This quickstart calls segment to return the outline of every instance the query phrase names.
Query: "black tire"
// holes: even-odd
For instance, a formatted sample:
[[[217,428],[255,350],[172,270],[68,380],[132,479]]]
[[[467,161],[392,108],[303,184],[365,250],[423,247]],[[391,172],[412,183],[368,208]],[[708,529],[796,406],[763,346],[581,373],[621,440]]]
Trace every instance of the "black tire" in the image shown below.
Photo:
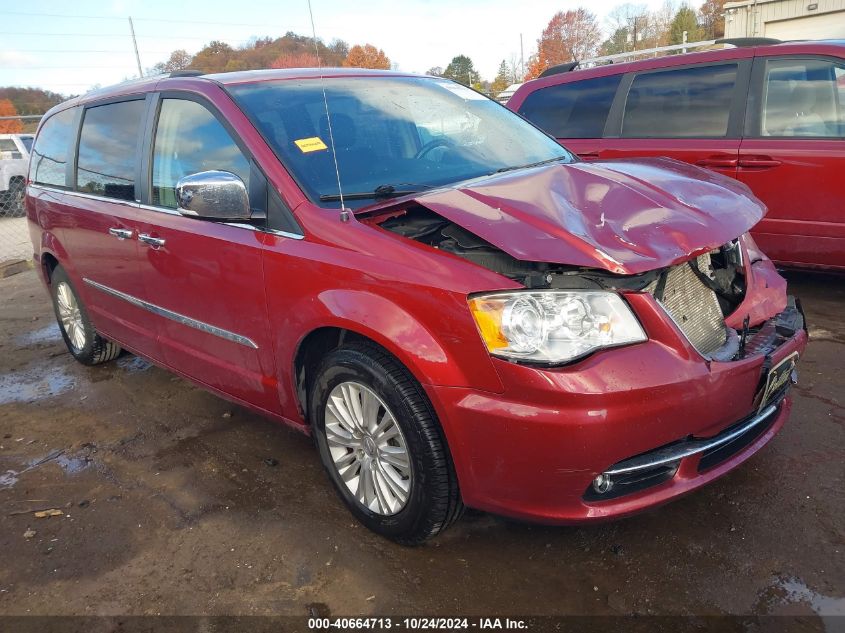
[[[372,531],[404,545],[417,545],[441,532],[460,517],[464,509],[453,464],[443,433],[430,402],[418,382],[394,357],[378,346],[364,342],[356,342],[334,350],[325,357],[309,389],[309,417],[321,461],[338,494],[356,518]],[[374,512],[358,501],[342,479],[329,452],[326,430],[326,407],[329,395],[338,384],[351,381],[362,384],[371,390],[389,407],[404,437],[413,473],[407,502],[397,514],[385,515]]]
[[[51,276],[51,296],[53,300],[54,311],[58,322],[60,331],[67,347],[76,360],[85,365],[93,366],[113,360],[122,352],[119,345],[100,336],[94,328],[83,303],[74,286],[61,266],[57,266]],[[64,283],[72,293],[78,306],[80,319],[84,336],[84,343],[81,347],[77,347],[70,337],[62,320],[60,312],[58,295],[59,289]]]

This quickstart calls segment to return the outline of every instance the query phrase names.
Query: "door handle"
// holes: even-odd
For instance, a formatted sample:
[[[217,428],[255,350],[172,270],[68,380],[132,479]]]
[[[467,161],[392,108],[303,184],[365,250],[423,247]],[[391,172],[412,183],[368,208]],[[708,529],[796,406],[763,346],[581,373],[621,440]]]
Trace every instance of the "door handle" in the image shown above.
[[[134,235],[134,231],[129,229],[125,229],[116,227],[113,227],[108,229],[109,234],[116,237],[121,240],[128,239],[132,239]]]
[[[600,158],[600,154],[599,151],[594,151],[592,152],[584,152],[576,153],[580,158],[586,160],[592,160]]]
[[[754,156],[748,157],[740,158],[738,162],[739,167],[743,168],[758,169],[763,169],[776,167],[782,164],[782,162],[767,156]]]
[[[150,235],[142,233],[138,235],[138,240],[151,246],[153,249],[157,249],[165,245],[165,240],[163,239],[154,237]]]
[[[736,158],[724,157],[714,157],[716,156],[698,160],[695,165],[707,168],[716,169],[733,169],[737,167],[738,161]]]

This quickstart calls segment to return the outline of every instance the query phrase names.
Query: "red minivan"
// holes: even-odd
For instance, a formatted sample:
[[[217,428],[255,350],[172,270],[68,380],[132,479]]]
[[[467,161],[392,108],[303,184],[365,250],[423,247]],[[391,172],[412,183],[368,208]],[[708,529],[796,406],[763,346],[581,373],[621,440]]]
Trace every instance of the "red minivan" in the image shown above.
[[[750,39],[738,42],[741,46],[550,74],[522,85],[506,105],[551,134],[584,159],[666,156],[707,168],[744,182],[768,208],[768,214],[751,233],[763,250],[781,265],[845,271],[845,204],[838,180],[845,169],[845,41],[813,41],[767,44]]]
[[[669,159],[584,162],[508,109],[459,84],[438,78],[354,69],[323,69],[160,77],[105,89],[59,105],[45,116],[34,143],[25,203],[35,254],[69,350],[80,362],[97,365],[128,349],[231,400],[314,436],[321,461],[344,503],[370,529],[404,543],[417,543],[443,530],[469,507],[537,521],[567,523],[620,517],[669,501],[726,473],[756,452],[780,430],[790,411],[788,389],[807,339],[800,305],[786,294],[786,284],[746,232],[762,218],[764,206],[738,181]]]

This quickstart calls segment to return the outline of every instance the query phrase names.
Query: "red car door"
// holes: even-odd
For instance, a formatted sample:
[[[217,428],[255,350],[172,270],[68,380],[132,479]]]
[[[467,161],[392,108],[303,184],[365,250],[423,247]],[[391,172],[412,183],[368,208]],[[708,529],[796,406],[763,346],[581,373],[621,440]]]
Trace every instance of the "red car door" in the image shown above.
[[[845,61],[837,61],[828,57],[771,55],[758,57],[755,61],[746,136],[741,143],[738,175],[768,207],[768,214],[756,227],[753,234],[761,249],[774,260],[782,264],[845,269],[845,211],[839,179],[845,171]]]
[[[221,170],[237,174],[249,187],[251,178],[250,161],[221,122],[205,104],[186,98],[161,98],[155,136],[151,140],[149,204],[142,205],[143,224],[138,235],[141,271],[150,299],[157,306],[159,335],[166,363],[172,368],[210,387],[258,408],[277,413],[280,407],[268,319],[262,258],[261,234],[248,225],[241,226],[184,216],[177,211],[175,187],[181,177],[206,171]]]
[[[146,105],[145,99],[125,100],[88,107],[84,111],[74,174],[71,191],[40,195],[38,205],[50,205],[50,224],[56,226],[68,257],[69,274],[84,300],[94,325],[104,336],[115,339],[127,348],[157,360],[161,359],[153,316],[144,306],[146,291],[139,272],[137,242],[139,207],[136,196],[137,157]]]
[[[736,48],[729,57],[706,63],[644,70],[626,75],[613,108],[599,154],[600,158],[621,158],[651,156],[666,156],[710,169],[735,178],[751,63],[752,50]]]

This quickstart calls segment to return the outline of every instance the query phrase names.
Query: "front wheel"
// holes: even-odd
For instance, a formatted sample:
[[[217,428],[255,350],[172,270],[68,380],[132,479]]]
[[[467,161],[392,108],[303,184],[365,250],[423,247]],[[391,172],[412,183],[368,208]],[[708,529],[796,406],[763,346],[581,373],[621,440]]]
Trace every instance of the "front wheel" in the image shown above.
[[[456,477],[450,455],[432,407],[421,387],[401,364],[384,350],[370,343],[356,343],[334,350],[325,358],[310,390],[309,406],[314,436],[322,463],[338,493],[355,516],[372,531],[404,544],[418,544],[442,531],[458,518],[463,510]]]
[[[102,337],[96,332],[84,307],[73,285],[62,267],[57,265],[51,276],[51,292],[56,316],[62,336],[69,350],[76,360],[86,365],[95,365],[112,360],[118,356],[121,350],[117,344]]]

